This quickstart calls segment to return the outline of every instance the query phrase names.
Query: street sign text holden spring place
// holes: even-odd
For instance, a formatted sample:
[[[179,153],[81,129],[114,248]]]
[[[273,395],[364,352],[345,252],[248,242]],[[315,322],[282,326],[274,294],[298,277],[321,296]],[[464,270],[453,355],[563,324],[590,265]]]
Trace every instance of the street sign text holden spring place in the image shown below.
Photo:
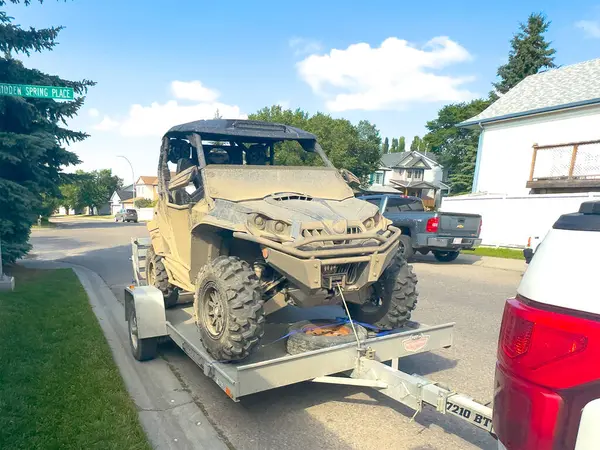
[[[16,96],[51,99],[74,100],[74,92],[73,88],[65,87],[28,85],[12,84],[0,83],[0,95]]]

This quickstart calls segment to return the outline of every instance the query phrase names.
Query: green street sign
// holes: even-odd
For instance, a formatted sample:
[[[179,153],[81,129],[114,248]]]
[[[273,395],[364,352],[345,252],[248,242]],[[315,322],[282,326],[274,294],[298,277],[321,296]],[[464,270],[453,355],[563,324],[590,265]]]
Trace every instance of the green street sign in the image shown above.
[[[65,87],[47,86],[12,84],[0,83],[0,95],[39,98],[51,99],[74,100],[74,92],[73,88]]]

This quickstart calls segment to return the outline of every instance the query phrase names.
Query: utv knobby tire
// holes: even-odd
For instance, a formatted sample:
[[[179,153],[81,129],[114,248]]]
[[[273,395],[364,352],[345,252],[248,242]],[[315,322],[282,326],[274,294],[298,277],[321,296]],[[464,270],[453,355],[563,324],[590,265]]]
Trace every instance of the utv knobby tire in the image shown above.
[[[238,361],[247,357],[258,344],[264,333],[265,317],[263,307],[262,293],[259,281],[254,271],[248,263],[236,257],[220,256],[200,270],[195,283],[194,312],[201,339],[205,347],[214,358],[220,361]]]
[[[152,247],[147,249],[146,260],[146,275],[148,284],[155,287],[160,290],[163,295],[165,306],[166,309],[174,306],[178,303],[179,297],[179,289],[174,285],[169,282],[167,273],[161,256],[156,255]]]
[[[353,319],[359,322],[371,324],[379,328],[388,330],[400,327],[410,319],[411,313],[416,307],[418,296],[416,288],[417,278],[412,269],[399,251],[390,264],[384,271],[377,282],[372,285],[373,301],[369,300],[363,304],[348,303],[348,308]]]
[[[313,322],[309,321],[303,321],[292,324],[287,331],[292,334],[287,338],[286,346],[288,354],[294,355],[314,350],[331,347],[351,342],[356,342],[356,338],[350,324],[343,324],[341,327],[347,328],[349,333],[341,336],[313,335],[305,333],[306,328],[312,326],[320,326],[327,325],[317,321]],[[354,324],[358,337],[361,342],[367,338],[368,334],[367,330],[358,324]]]
[[[451,262],[457,259],[460,253],[459,251],[433,251],[433,254],[436,260],[442,262]]]

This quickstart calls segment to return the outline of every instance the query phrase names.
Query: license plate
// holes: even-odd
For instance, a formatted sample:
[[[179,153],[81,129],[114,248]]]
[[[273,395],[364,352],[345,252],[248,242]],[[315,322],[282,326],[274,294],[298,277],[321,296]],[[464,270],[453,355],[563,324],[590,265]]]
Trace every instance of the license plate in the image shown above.
[[[461,244],[462,242],[462,238],[454,238],[453,240],[453,244]]]

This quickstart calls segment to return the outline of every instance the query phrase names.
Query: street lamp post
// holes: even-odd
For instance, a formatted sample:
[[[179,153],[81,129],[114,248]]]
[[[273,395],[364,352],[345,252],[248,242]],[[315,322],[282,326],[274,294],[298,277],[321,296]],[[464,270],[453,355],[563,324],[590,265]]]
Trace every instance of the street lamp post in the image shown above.
[[[136,193],[135,178],[133,167],[131,163],[127,157],[120,155],[119,155],[116,157],[122,158],[126,160],[130,166],[132,175],[133,185],[133,199],[135,199],[137,195]]]

